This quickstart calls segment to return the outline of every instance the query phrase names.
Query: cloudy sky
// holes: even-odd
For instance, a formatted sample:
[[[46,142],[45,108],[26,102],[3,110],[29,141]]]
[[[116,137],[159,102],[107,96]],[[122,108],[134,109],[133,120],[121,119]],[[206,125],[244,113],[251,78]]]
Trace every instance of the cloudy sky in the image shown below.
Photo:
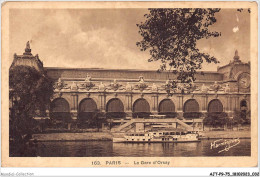
[[[134,69],[153,69],[155,70],[159,68],[159,62],[148,63],[149,54],[146,52],[142,52],[136,47],[136,42],[141,40],[136,24],[144,20],[144,14],[149,11],[146,9],[79,9],[75,10],[67,9],[61,10],[37,9],[10,9],[10,63],[13,59],[13,53],[23,54],[26,42],[30,41],[33,55],[38,54],[40,58],[43,62],[45,67],[70,67],[91,68]],[[217,38],[203,39],[198,41],[198,45],[201,50],[215,56],[220,62],[219,66],[225,65],[233,58],[235,50],[238,50],[240,58],[243,62],[248,62],[250,58],[250,15],[247,11],[239,12],[235,9],[222,9],[216,16],[217,22],[209,29],[221,32],[222,36]],[[208,71],[212,70],[216,70],[216,65],[212,64],[204,64],[202,70]]]

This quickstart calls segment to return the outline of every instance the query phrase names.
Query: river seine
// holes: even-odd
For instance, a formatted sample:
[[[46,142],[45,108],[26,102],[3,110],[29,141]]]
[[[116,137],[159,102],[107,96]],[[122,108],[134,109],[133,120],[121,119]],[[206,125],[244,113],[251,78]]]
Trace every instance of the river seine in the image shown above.
[[[73,142],[39,142],[37,151],[38,156],[45,157],[107,157],[119,156],[134,157],[165,157],[170,156],[183,157],[206,156],[251,156],[251,139],[240,139],[238,143],[229,145],[219,142],[215,140],[202,140],[201,142],[191,143],[129,143],[114,143],[111,141],[87,141],[81,142],[77,141]]]

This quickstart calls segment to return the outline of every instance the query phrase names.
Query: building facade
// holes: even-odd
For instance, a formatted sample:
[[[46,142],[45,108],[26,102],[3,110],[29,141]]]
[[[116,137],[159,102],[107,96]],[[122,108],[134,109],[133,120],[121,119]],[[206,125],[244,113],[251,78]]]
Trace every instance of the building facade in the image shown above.
[[[176,88],[172,89],[169,85],[170,80],[176,79],[177,75],[171,72],[160,72],[149,70],[97,69],[77,68],[61,68],[47,67],[43,68],[47,71],[48,76],[54,80],[55,93],[48,111],[49,116],[61,119],[64,117],[74,120],[81,119],[87,119],[92,116],[97,110],[104,113],[111,118],[139,118],[150,117],[150,115],[164,115],[163,118],[168,118],[199,119],[203,119],[207,113],[217,113],[226,112],[231,119],[235,111],[250,111],[250,63],[243,63],[239,58],[238,52],[236,51],[233,59],[229,64],[218,68],[216,72],[198,72],[196,75],[196,80],[189,89],[183,83],[178,83]],[[43,67],[39,59],[38,55],[33,56],[28,42],[24,55],[19,56],[15,55],[12,66],[19,65],[29,65],[37,68]]]

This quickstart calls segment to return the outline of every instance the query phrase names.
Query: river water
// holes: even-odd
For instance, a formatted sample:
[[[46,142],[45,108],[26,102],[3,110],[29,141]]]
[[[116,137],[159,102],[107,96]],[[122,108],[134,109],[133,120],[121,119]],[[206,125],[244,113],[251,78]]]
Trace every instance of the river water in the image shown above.
[[[210,156],[251,156],[251,139],[240,139],[238,143],[234,144],[233,142],[234,147],[232,147],[228,150],[220,152],[218,151],[224,150],[226,146],[225,145],[221,145],[216,148],[211,148],[211,144],[216,140],[202,140],[201,142],[189,143],[129,143],[114,143],[111,141],[89,141],[57,142],[39,142],[37,152],[38,156],[45,157],[110,157],[115,157],[119,156],[132,157],[169,157],[173,156],[180,157]]]

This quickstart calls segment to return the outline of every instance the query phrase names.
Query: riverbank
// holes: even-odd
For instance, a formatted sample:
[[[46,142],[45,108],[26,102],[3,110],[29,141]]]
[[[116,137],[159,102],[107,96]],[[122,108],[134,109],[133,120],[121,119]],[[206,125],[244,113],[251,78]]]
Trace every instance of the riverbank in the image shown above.
[[[221,139],[219,138],[228,139],[236,138],[245,139],[250,139],[251,137],[251,131],[204,131],[199,134],[201,135],[203,139]]]
[[[113,134],[109,132],[86,132],[82,133],[49,133],[35,134],[33,135],[33,139],[37,139],[39,141],[110,141],[115,137],[123,137],[125,133],[113,133]],[[251,137],[251,132],[249,131],[205,131],[200,133],[203,139],[221,139],[219,138],[228,139],[236,138],[245,139],[250,139]]]
[[[106,132],[87,132],[83,133],[47,133],[35,134],[33,135],[33,139],[37,139],[39,141],[111,141],[113,137],[114,136],[110,133]]]

